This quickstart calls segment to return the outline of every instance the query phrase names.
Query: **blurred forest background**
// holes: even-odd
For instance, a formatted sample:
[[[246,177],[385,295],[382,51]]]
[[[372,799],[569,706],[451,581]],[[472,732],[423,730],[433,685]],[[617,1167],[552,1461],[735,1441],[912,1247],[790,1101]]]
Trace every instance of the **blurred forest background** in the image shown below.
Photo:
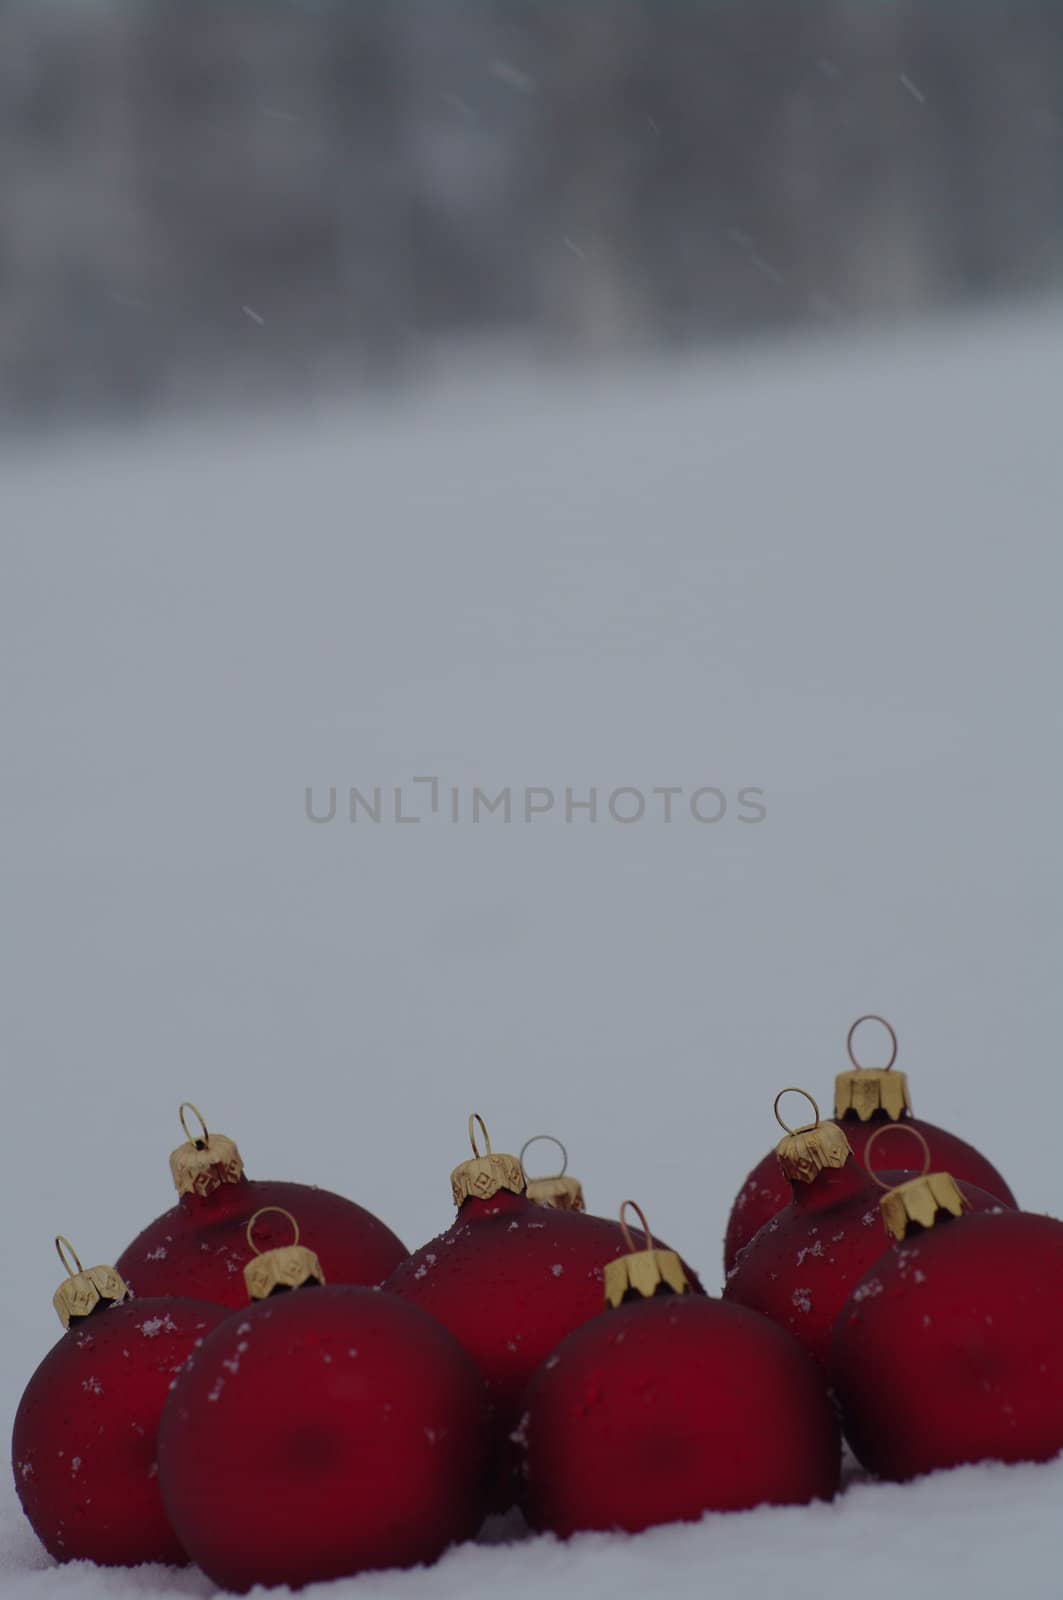
[[[1063,5],[1060,0],[0,0],[0,415],[28,420],[86,411],[136,415],[156,406],[255,394],[298,394],[414,373],[440,352],[477,343],[515,344],[572,359],[618,348],[699,343],[815,322],[898,315],[978,296],[1046,289],[1063,271]]]

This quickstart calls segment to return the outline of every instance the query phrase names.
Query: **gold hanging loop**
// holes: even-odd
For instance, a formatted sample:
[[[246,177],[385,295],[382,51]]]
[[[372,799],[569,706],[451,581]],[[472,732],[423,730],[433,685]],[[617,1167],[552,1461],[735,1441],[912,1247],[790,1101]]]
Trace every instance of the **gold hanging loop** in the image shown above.
[[[179,1120],[187,1141],[199,1149],[209,1144],[210,1135],[204,1117],[197,1107],[192,1102],[186,1101],[179,1106]],[[197,1135],[193,1134],[188,1125],[186,1118],[186,1112],[191,1112],[200,1125],[201,1132]]]
[[[83,1273],[84,1269],[76,1252],[68,1239],[61,1234],[55,1237],[55,1246],[57,1253],[67,1275],[72,1277]]]
[[[253,1301],[263,1300],[279,1290],[288,1291],[310,1285],[324,1286],[326,1279],[319,1260],[313,1251],[301,1245],[299,1226],[294,1216],[284,1208],[272,1205],[258,1209],[248,1222],[245,1236],[253,1257],[244,1266],[244,1278],[249,1298]],[[254,1243],[253,1230],[260,1219],[271,1212],[286,1219],[292,1228],[293,1237],[288,1243],[262,1250]]]
[[[561,1155],[561,1165],[557,1173],[543,1174],[541,1179],[550,1180],[559,1179],[565,1176],[567,1170],[568,1160],[567,1150],[562,1141],[555,1136],[546,1134],[532,1136],[526,1140],[520,1151],[518,1158],[524,1171],[527,1180],[528,1176],[524,1159],[525,1153],[530,1146],[537,1142],[549,1142],[556,1146]]]
[[[621,1206],[619,1216],[619,1223],[624,1240],[629,1252],[636,1253],[640,1250],[648,1252],[654,1251],[655,1245],[645,1214],[637,1203],[631,1200],[625,1200]],[[635,1212],[641,1224],[645,1238],[644,1246],[639,1247],[635,1245],[624,1214],[628,1208]]]
[[[55,1248],[67,1276],[53,1295],[53,1305],[64,1328],[92,1314],[96,1307],[117,1304],[127,1298],[128,1290],[122,1278],[112,1266],[102,1265],[85,1269],[76,1251],[65,1236],[59,1234],[55,1239]]]
[[[790,1086],[782,1090],[776,1095],[773,1106],[773,1110],[776,1120],[786,1133],[790,1135],[807,1131],[820,1125],[821,1117],[817,1102],[809,1092],[796,1086]],[[801,1095],[812,1105],[815,1121],[795,1129],[791,1127],[784,1121],[779,1112],[779,1105],[784,1095],[792,1092]]]
[[[296,1218],[288,1211],[282,1207],[270,1205],[259,1209],[249,1220],[246,1231],[246,1237],[248,1245],[254,1255],[259,1256],[264,1253],[256,1244],[253,1237],[253,1231],[256,1224],[264,1215],[272,1213],[283,1216],[291,1225],[293,1232],[293,1238],[285,1248],[291,1248],[299,1245],[300,1237],[300,1230]]]
[[[776,1146],[776,1154],[785,1177],[792,1182],[810,1183],[825,1169],[843,1167],[852,1153],[845,1134],[835,1121],[822,1122],[817,1102],[809,1092],[796,1086],[781,1090],[776,1096],[773,1106],[775,1118],[784,1131],[784,1136]],[[779,1108],[783,1096],[792,1092],[801,1095],[809,1102],[815,1115],[813,1122],[792,1128],[782,1118]]]
[[[477,1142],[474,1124],[479,1126],[485,1145],[484,1155],[489,1156],[493,1153],[489,1134],[483,1118],[479,1113],[473,1113],[469,1115],[468,1128],[469,1136],[474,1158],[480,1159],[481,1155]]]
[[[628,1253],[605,1263],[603,1275],[606,1307],[617,1309],[630,1298],[653,1299],[660,1291],[680,1295],[690,1292],[690,1284],[680,1259],[672,1250],[657,1248],[644,1213],[636,1202],[626,1199],[620,1207],[619,1226]],[[629,1209],[639,1218],[645,1238],[644,1246],[636,1246],[626,1216]]]
[[[878,1176],[871,1163],[871,1152],[876,1142],[882,1134],[889,1132],[906,1134],[917,1140],[923,1152],[923,1165],[919,1178],[926,1177],[930,1170],[931,1162],[931,1154],[927,1140],[920,1130],[909,1123],[883,1124],[876,1128],[867,1141],[863,1155],[863,1164],[868,1174],[879,1187],[888,1192],[894,1186],[887,1183]]]
[[[493,1152],[490,1138],[483,1116],[474,1112],[468,1118],[468,1132],[473,1155],[458,1165],[451,1174],[451,1189],[455,1205],[461,1206],[466,1199],[490,1200],[501,1188],[522,1196],[526,1190],[523,1169],[518,1159],[511,1155]],[[485,1149],[481,1152],[477,1137],[478,1127]]]
[[[865,1014],[857,1019],[852,1025],[847,1036],[847,1053],[854,1069],[859,1070],[867,1070],[888,1071],[892,1069],[897,1058],[898,1050],[898,1039],[895,1030],[887,1020],[878,1014]],[[888,1060],[883,1067],[872,1069],[864,1068],[856,1057],[854,1051],[854,1037],[858,1028],[865,1022],[878,1022],[888,1033],[891,1043],[891,1052]]]

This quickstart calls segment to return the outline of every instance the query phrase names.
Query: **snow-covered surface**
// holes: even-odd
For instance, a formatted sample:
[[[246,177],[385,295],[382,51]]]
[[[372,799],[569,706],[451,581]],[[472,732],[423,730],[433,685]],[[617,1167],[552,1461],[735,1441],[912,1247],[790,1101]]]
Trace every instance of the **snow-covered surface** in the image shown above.
[[[726,1210],[747,1169],[772,1139],[773,1092],[796,1081],[828,1099],[850,1018],[871,1008],[895,1019],[918,1112],[982,1144],[1031,1208],[1060,1211],[1058,715],[1063,314],[1045,311],[825,345],[565,379],[493,376],[394,401],[379,410],[87,437],[0,454],[0,652],[3,661],[2,1046],[8,1086],[1,1249],[5,1299],[0,1411],[6,1428],[25,1380],[53,1338],[54,1232],[70,1233],[85,1259],[108,1260],[169,1200],[167,1160],[184,1096],[238,1140],[253,1174],[319,1181],[373,1205],[413,1245],[449,1220],[448,1170],[464,1154],[466,1114],[480,1109],[503,1150],[544,1129],[564,1136],[593,1208],[612,1213],[628,1193],[713,1284]],[[972,1469],[903,1489],[856,1483],[834,1508],[756,1513],[628,1540],[535,1541],[455,1551],[433,1572],[369,1578],[349,1588],[361,1594],[809,1594],[852,1584],[866,1600],[902,1592],[1057,1598],[1062,1464]],[[452,784],[468,804],[473,785],[609,791],[618,786],[767,791],[764,823],[663,821],[658,798],[640,823],[446,821]],[[198,1574],[98,1574],[47,1565],[4,1485],[0,1579],[5,1597],[210,1593]],[[426,810],[423,775],[440,777],[444,810],[418,825],[344,821],[344,788],[405,785],[408,809]],[[304,787],[341,789],[337,820],[316,826],[304,817]]]
[[[824,1596],[858,1594],[865,1600],[898,1600],[898,1596],[993,1600],[1009,1594],[1024,1600],[1059,1600],[1059,1507],[1063,1489],[1063,1463],[1046,1466],[968,1467],[907,1486],[857,1484],[833,1504],[707,1516],[700,1524],[651,1530],[641,1536],[585,1535],[563,1545],[549,1536],[452,1549],[435,1568],[367,1575],[305,1589],[308,1600],[423,1600],[460,1600],[503,1593],[512,1600],[581,1596],[641,1600],[662,1596],[701,1600],[707,1595],[749,1600],[780,1594],[791,1600],[824,1600]],[[217,1592],[201,1573],[153,1567],[107,1572],[82,1564],[50,1569],[28,1530],[7,1507],[0,1528],[3,1539],[0,1574],[5,1599],[97,1600],[101,1597],[204,1600]]]

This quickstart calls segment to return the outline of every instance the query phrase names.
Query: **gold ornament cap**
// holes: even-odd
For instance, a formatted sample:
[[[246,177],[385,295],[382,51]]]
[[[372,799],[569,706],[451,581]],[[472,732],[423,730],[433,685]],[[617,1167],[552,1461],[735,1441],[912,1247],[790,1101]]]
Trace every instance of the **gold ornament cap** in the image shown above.
[[[818,1104],[806,1090],[791,1087],[780,1091],[774,1102],[775,1118],[785,1130],[785,1137],[777,1144],[775,1152],[784,1176],[792,1182],[812,1183],[822,1170],[842,1168],[852,1155],[851,1147],[842,1129],[834,1122],[821,1122]],[[783,1096],[791,1092],[801,1094],[809,1101],[815,1114],[816,1122],[793,1129],[786,1124],[779,1113],[779,1104]]]
[[[223,1134],[209,1132],[201,1112],[190,1102],[183,1102],[179,1109],[179,1117],[187,1140],[170,1154],[170,1166],[175,1186],[179,1195],[192,1194],[205,1198],[223,1185],[239,1183],[244,1175],[243,1162],[235,1142]],[[187,1125],[186,1114],[189,1110],[200,1123],[200,1135],[194,1135]]]
[[[251,1301],[263,1300],[280,1291],[289,1291],[309,1286],[324,1286],[326,1281],[319,1259],[313,1251],[300,1244],[300,1229],[291,1213],[280,1207],[268,1206],[255,1212],[249,1221],[246,1232],[247,1242],[254,1255],[244,1268],[245,1287]],[[260,1217],[270,1213],[280,1214],[289,1221],[293,1230],[293,1240],[288,1245],[260,1252],[254,1241],[253,1230]]]
[[[898,1049],[897,1035],[889,1022],[876,1014],[866,1014],[855,1021],[849,1031],[847,1042],[847,1052],[853,1068],[836,1075],[834,1114],[838,1119],[851,1114],[864,1123],[880,1111],[892,1121],[897,1121],[912,1110],[906,1073],[894,1070]],[[891,1052],[888,1060],[883,1067],[863,1067],[854,1054],[854,1034],[864,1022],[878,1022],[887,1030],[891,1043]]]
[[[64,1329],[68,1329],[72,1323],[90,1316],[98,1307],[121,1303],[128,1297],[128,1288],[115,1267],[103,1265],[85,1269],[69,1241],[62,1235],[55,1238],[55,1248],[68,1275],[53,1295],[53,1305]]]
[[[946,1172],[930,1173],[931,1154],[926,1139],[918,1129],[907,1125],[903,1129],[919,1142],[923,1150],[924,1164],[922,1173],[894,1187],[887,1186],[873,1170],[870,1158],[876,1139],[888,1129],[883,1125],[872,1134],[864,1149],[864,1165],[869,1175],[884,1191],[879,1203],[887,1236],[898,1242],[905,1240],[913,1224],[925,1229],[932,1228],[941,1218],[960,1217],[969,1207],[969,1203],[952,1176]]]
[[[536,1135],[526,1141],[520,1152],[519,1158],[525,1179],[525,1192],[529,1200],[544,1207],[567,1211],[584,1212],[586,1208],[582,1186],[579,1180],[567,1174],[567,1152],[562,1142],[553,1135]],[[534,1178],[528,1177],[524,1157],[527,1150],[533,1143],[544,1141],[555,1144],[561,1153],[562,1162],[560,1170],[553,1175]]]
[[[652,1299],[662,1291],[682,1295],[692,1290],[679,1256],[675,1251],[657,1249],[644,1214],[635,1202],[628,1200],[621,1205],[620,1225],[629,1253],[606,1263],[604,1269],[604,1291],[606,1307],[616,1309],[631,1298]],[[641,1222],[646,1242],[645,1249],[636,1250],[624,1213],[630,1206]]]
[[[469,1116],[468,1130],[474,1159],[464,1161],[451,1172],[451,1186],[455,1205],[460,1207],[465,1200],[471,1198],[487,1200],[503,1189],[518,1195],[525,1193],[525,1178],[520,1160],[513,1156],[493,1152],[484,1120],[478,1113]],[[484,1140],[486,1153],[481,1154],[477,1143],[475,1124],[479,1125]]]

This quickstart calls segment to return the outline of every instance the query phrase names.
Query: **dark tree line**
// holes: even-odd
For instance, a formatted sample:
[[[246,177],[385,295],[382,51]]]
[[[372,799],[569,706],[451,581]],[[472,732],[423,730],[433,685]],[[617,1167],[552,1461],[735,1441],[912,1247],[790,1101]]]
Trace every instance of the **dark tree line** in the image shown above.
[[[1063,23],[1058,0],[0,0],[0,409],[45,414],[74,405],[131,409],[208,390],[297,390],[408,371],[437,342],[469,335],[533,338],[559,350],[724,337],[756,328],[922,307],[974,294],[1022,291],[1059,280],[1063,210]]]

